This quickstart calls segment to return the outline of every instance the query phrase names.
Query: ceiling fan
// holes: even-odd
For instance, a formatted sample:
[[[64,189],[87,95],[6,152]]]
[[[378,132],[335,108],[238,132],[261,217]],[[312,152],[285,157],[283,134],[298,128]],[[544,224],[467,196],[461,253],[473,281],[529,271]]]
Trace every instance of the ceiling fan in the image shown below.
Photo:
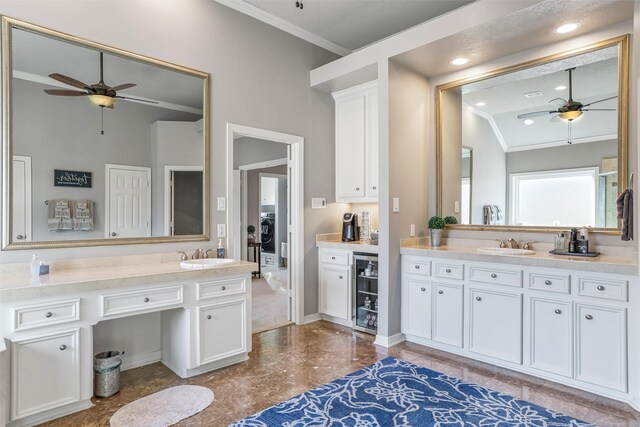
[[[602,99],[586,104],[573,100],[572,95],[572,73],[575,69],[575,67],[564,70],[569,73],[569,97],[568,101],[561,98],[557,98],[548,102],[557,106],[557,110],[540,111],[521,114],[516,117],[519,119],[524,119],[552,114],[556,114],[551,119],[551,121],[559,121],[561,118],[570,122],[580,117],[584,112],[591,111],[616,111],[616,109],[583,108],[594,104],[617,98],[617,96],[614,96]]]
[[[127,83],[118,85],[111,87],[104,83],[103,68],[103,53],[100,51],[100,82],[90,85],[65,75],[57,73],[50,74],[49,77],[65,84],[78,88],[83,89],[83,91],[62,89],[46,89],[43,91],[50,95],[59,96],[88,96],[90,101],[101,108],[108,108],[113,109],[116,98],[156,104],[159,102],[118,95],[118,91],[134,87],[137,84],[131,83]]]

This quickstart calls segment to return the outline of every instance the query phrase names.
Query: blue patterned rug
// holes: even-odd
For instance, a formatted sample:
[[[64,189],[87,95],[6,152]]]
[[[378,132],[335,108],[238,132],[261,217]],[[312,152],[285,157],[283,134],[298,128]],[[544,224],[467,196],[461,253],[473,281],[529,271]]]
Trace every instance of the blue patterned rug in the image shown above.
[[[451,377],[392,357],[388,357],[372,365],[290,399],[231,425],[235,427],[270,427],[283,426],[290,427],[329,426],[333,427],[406,426],[433,426],[446,427],[471,426],[494,427],[539,427],[592,426],[586,423],[534,404]]]

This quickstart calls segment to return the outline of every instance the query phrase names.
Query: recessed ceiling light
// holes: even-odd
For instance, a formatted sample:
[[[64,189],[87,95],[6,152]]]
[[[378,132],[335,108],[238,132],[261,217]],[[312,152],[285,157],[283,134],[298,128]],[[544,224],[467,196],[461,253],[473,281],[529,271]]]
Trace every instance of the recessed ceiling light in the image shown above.
[[[530,119],[525,119],[524,122],[525,125],[530,125],[534,124],[534,120]]]
[[[478,107],[482,107],[486,105],[486,103],[484,102],[479,102],[475,104]]]
[[[458,58],[456,58],[451,61],[451,64],[456,65],[463,65],[468,63],[469,61],[469,59],[460,57]]]
[[[560,26],[555,29],[555,32],[561,34],[568,33],[574,31],[580,26],[576,23],[568,23]]]
[[[567,87],[563,85],[560,85],[556,87],[555,88],[556,91],[565,90]]]

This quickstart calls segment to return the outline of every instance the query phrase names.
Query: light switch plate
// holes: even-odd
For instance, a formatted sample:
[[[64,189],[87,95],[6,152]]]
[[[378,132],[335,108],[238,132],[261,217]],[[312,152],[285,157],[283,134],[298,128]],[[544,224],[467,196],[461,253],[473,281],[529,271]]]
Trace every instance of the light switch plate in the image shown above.
[[[410,227],[410,237],[415,237],[415,224],[411,224]]]
[[[398,213],[400,212],[399,199],[400,198],[393,198],[393,211],[394,213]]]
[[[454,213],[460,213],[460,203],[459,201],[455,201],[454,204]]]
[[[217,227],[217,237],[222,238],[222,237],[226,237],[226,224],[218,224]]]
[[[225,211],[226,209],[226,198],[224,197],[218,197],[217,200],[217,210],[220,211]]]
[[[313,198],[311,199],[312,203],[312,209],[317,209],[326,208],[326,199],[324,198]]]

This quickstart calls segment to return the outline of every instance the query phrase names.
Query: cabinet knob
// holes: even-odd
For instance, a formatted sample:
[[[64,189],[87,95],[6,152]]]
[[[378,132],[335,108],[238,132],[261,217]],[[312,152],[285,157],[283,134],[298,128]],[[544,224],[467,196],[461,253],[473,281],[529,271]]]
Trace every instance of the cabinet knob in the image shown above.
[[[211,315],[207,315],[206,319],[207,318],[209,320],[213,317]]]
[[[117,236],[117,233],[116,232],[112,232],[111,235],[113,237]]]
[[[334,260],[335,260],[335,256],[332,256],[331,259]]]
[[[356,187],[356,191],[359,191],[361,189],[358,187]]]
[[[475,299],[477,300],[475,301],[480,301],[483,299],[479,296],[478,295]]]
[[[375,186],[373,186],[372,189],[375,190],[378,188]]]
[[[151,300],[147,297],[145,297],[144,300],[145,303],[149,302]]]
[[[491,274],[491,278],[495,278],[493,279],[497,278],[497,274],[493,273]]]
[[[544,284],[547,285],[551,285],[552,283],[553,282],[549,280],[545,280]]]
[[[63,346],[62,344],[59,348],[59,350],[63,351],[66,350],[67,346],[63,344]]]
[[[415,265],[415,269],[418,270],[420,269],[420,266],[419,265]]]
[[[591,315],[587,315],[584,317],[588,320],[592,320],[593,318],[593,316]]]
[[[561,314],[563,312],[559,309],[555,309],[555,313],[557,314]]]
[[[446,273],[451,273],[451,269],[448,268],[444,271],[446,271]]]
[[[439,290],[438,293],[439,294],[443,294],[444,293],[443,290]]]
[[[422,292],[425,292],[426,290],[425,286],[424,288],[423,286],[421,289]]]
[[[226,286],[222,286],[221,289],[223,291],[227,290],[226,289]]]
[[[343,276],[341,275],[340,274],[339,279],[343,279]]]
[[[52,312],[47,312],[45,315],[46,318],[48,318],[52,317]]]
[[[606,290],[605,289],[605,286],[601,285],[598,285],[597,288],[597,290],[602,291]]]

